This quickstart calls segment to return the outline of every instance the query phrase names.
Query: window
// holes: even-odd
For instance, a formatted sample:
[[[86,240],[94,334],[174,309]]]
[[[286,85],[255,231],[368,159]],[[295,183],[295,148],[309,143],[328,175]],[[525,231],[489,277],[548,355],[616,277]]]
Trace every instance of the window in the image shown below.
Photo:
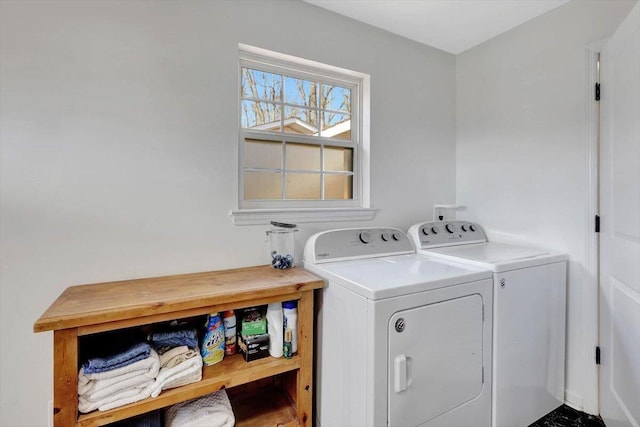
[[[368,212],[362,217],[362,211],[370,211],[368,203],[368,128],[368,76],[363,74],[246,46],[241,46],[239,68],[239,166],[238,211],[232,212],[236,223],[236,216],[253,212],[266,213],[272,219],[288,215],[286,219],[304,222],[300,215],[315,212],[326,221],[328,212],[340,212],[339,219],[372,219],[373,212]],[[358,218],[344,218],[355,213]]]

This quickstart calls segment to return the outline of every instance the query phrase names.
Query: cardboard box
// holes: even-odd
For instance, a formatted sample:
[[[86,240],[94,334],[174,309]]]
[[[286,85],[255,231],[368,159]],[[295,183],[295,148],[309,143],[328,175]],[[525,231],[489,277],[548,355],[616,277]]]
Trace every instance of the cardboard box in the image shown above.
[[[261,306],[259,307],[249,308],[242,310],[240,326],[240,334],[246,336],[267,334],[266,310],[266,306]]]
[[[269,335],[267,334],[251,335],[245,336],[239,333],[237,337],[238,341],[238,349],[244,357],[245,361],[249,362],[250,361],[255,360],[269,356],[268,345],[269,347]]]

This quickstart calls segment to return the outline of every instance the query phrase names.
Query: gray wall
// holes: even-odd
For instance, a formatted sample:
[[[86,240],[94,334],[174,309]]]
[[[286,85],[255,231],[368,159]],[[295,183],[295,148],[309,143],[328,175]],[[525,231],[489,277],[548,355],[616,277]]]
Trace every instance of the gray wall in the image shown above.
[[[526,241],[570,254],[568,293],[566,399],[573,406],[597,413],[597,379],[593,362],[595,342],[590,339],[596,332],[586,319],[593,319],[596,313],[584,312],[586,300],[595,298],[594,278],[588,275],[587,239],[592,236],[588,200],[587,90],[595,82],[587,81],[586,50],[588,45],[611,35],[636,1],[594,1],[580,0],[569,3],[457,56],[456,104],[457,134],[457,202],[469,207],[461,216],[476,219],[495,236]]]
[[[0,4],[1,164],[0,333],[0,426],[46,426],[48,401],[52,398],[52,333],[32,334],[32,323],[68,285],[262,264],[269,262],[263,226],[233,227],[228,213],[234,206],[237,156],[237,43],[244,43],[371,74],[371,202],[380,211],[373,222],[306,224],[297,235],[301,245],[312,232],[340,226],[387,224],[403,228],[431,216],[431,205],[455,200],[455,57],[297,1],[91,1],[56,1],[28,2],[3,0]]]

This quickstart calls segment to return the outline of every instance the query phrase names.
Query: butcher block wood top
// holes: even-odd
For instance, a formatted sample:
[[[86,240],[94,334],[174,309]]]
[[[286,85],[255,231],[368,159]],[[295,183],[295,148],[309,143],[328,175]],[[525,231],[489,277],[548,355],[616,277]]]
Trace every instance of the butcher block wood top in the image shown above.
[[[273,269],[269,265],[235,269],[130,280],[73,286],[67,288],[34,324],[34,332],[39,332],[72,328],[91,328],[90,332],[99,331],[99,325],[117,322],[130,322],[135,325],[137,319],[164,320],[163,313],[174,317],[177,312],[182,312],[186,315],[196,315],[206,313],[212,308],[229,309],[234,307],[224,305],[246,301],[250,305],[258,305],[291,294],[293,300],[303,292],[323,287],[323,281],[302,269],[296,267],[284,270]]]

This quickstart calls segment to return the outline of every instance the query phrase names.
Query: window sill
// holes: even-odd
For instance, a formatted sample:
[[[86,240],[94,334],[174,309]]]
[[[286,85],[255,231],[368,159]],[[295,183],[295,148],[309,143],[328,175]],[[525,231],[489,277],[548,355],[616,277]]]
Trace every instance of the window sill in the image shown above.
[[[273,221],[292,223],[310,223],[340,221],[365,221],[374,219],[378,209],[372,208],[324,208],[320,209],[306,208],[300,208],[296,209],[244,209],[231,211],[231,217],[234,225],[257,225],[268,224]]]

